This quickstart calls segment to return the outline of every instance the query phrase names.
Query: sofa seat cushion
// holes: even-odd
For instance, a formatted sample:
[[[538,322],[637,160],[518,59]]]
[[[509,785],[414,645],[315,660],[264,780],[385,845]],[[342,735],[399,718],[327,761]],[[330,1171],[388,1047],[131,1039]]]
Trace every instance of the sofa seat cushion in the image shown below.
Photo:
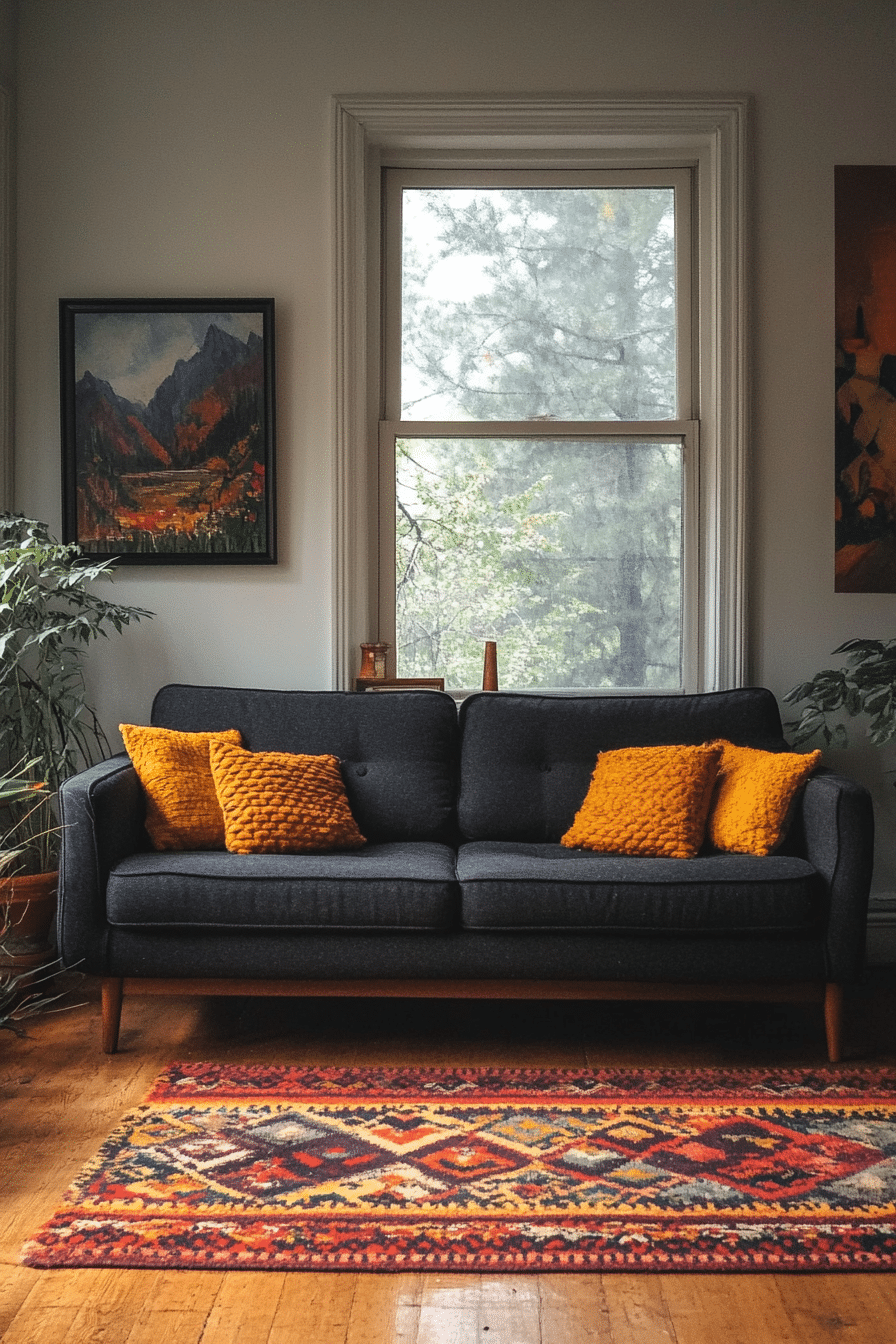
[[[812,866],[801,858],[779,855],[764,857],[724,854],[701,855],[692,859],[629,857],[578,851],[547,843],[479,841],[462,845],[458,855],[462,926],[469,929],[599,929],[615,932],[717,934],[817,932],[823,915],[821,882]]]
[[[108,923],[121,928],[297,929],[390,929],[443,930],[458,927],[459,899],[452,848],[433,842],[396,842],[370,846],[352,853],[274,854],[248,855],[191,851],[175,853],[139,853],[126,858],[110,873],[106,898]]]

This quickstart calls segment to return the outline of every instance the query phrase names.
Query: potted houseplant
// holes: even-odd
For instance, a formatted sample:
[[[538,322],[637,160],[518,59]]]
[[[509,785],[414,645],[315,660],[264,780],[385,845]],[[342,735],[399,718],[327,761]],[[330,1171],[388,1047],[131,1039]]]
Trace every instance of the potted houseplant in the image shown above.
[[[152,613],[108,601],[91,588],[94,580],[108,575],[110,562],[87,560],[77,545],[56,543],[43,522],[4,512],[0,516],[0,768],[8,774],[20,767],[15,777],[20,785],[42,785],[51,809],[59,786],[67,776],[109,754],[109,745],[94,710],[87,701],[82,656],[92,641]],[[58,832],[44,808],[36,807],[26,794],[8,799],[9,814],[4,831],[15,831],[15,872],[0,879],[7,903],[19,896],[35,917],[40,907],[48,929],[55,904]]]
[[[802,705],[799,719],[790,724],[794,746],[819,736],[827,746],[845,747],[849,739],[843,722],[829,723],[828,715],[868,716],[867,734],[874,746],[882,746],[896,737],[896,640],[885,641],[852,639],[834,649],[834,656],[843,655],[847,666],[817,672],[811,680],[795,686],[784,697],[785,702]]]
[[[24,1035],[21,1021],[42,1011],[65,995],[66,990],[55,991],[55,973],[61,967],[58,958],[48,958],[46,945],[41,942],[41,929],[30,906],[17,898],[11,890],[0,891],[0,1028]],[[24,820],[44,809],[46,798],[44,787],[28,778],[36,762],[25,762],[8,775],[0,776],[0,878],[14,872],[23,852],[15,843],[16,824],[9,825],[6,814],[13,805],[24,805]]]

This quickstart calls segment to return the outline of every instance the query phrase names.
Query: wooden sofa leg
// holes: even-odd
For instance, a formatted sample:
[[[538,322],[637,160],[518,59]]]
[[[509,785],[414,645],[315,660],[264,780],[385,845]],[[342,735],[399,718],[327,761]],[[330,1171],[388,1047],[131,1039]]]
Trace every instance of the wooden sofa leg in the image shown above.
[[[840,1062],[842,1055],[843,1002],[844,998],[842,985],[835,983],[828,983],[826,987],[824,1009],[829,1062]]]
[[[106,977],[102,983],[102,1048],[105,1053],[112,1054],[117,1052],[123,996],[123,978]]]

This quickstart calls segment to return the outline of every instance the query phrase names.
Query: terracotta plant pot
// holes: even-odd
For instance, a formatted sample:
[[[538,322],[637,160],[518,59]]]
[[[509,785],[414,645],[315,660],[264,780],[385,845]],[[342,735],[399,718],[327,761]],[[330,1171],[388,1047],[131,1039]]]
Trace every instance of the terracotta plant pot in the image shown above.
[[[28,875],[16,875],[0,879],[0,908],[10,924],[4,943],[6,952],[23,954],[47,951],[50,947],[50,933],[55,915],[57,902],[58,871]]]

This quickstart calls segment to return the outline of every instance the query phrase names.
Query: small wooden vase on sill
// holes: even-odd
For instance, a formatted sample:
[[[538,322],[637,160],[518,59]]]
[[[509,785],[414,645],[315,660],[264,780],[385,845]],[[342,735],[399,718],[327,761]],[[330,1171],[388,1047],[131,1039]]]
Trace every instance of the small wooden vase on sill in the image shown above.
[[[483,691],[495,691],[499,689],[498,682],[497,659],[497,646],[495,641],[486,641],[485,649],[482,687]]]

